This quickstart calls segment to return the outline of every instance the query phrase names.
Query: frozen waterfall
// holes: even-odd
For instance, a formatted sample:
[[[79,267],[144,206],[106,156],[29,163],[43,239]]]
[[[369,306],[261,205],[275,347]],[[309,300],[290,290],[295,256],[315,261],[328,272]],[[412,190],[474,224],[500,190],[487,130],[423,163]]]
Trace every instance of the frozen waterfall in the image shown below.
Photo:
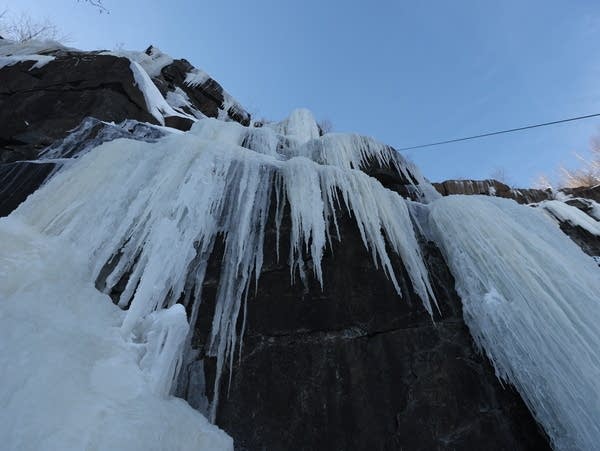
[[[252,128],[213,119],[200,119],[187,134],[163,131],[147,142],[119,138],[82,151],[75,159],[54,146],[46,158],[70,161],[8,218],[0,220],[0,239],[7,244],[0,249],[0,343],[3,368],[11,368],[1,379],[0,400],[20,413],[12,419],[5,408],[0,417],[5,433],[17,448],[24,433],[34,436],[39,449],[97,446],[109,447],[122,439],[129,449],[160,449],[163,431],[170,428],[169,439],[185,441],[172,446],[232,449],[231,439],[179,399],[169,397],[180,366],[184,344],[197,319],[207,265],[217,239],[225,239],[209,350],[217,359],[217,373],[210,417],[215,418],[222,373],[241,345],[248,292],[261,274],[265,230],[271,217],[279,233],[284,212],[289,212],[291,224],[290,248],[277,250],[289,263],[291,281],[314,277],[324,286],[321,259],[328,244],[339,238],[336,211],[349,210],[375,266],[381,267],[402,296],[389,253],[400,255],[415,292],[431,315],[437,304],[418,242],[421,232],[438,243],[453,273],[471,332],[495,365],[499,376],[515,385],[559,449],[589,448],[600,439],[600,430],[594,420],[600,416],[600,346],[599,269],[540,211],[500,199],[458,196],[441,199],[430,184],[394,150],[369,138],[348,134],[321,135],[310,111],[298,109],[283,121]],[[372,163],[391,168],[406,180],[420,206],[387,189],[361,170]],[[18,431],[18,419],[33,409],[41,427]],[[67,397],[69,419],[56,406],[60,401],[41,392],[51,386],[57,387],[56,396]],[[58,423],[78,425],[76,430],[52,435],[49,431]],[[127,428],[148,423],[140,437],[126,436]],[[31,406],[29,390],[47,401],[42,408]],[[102,436],[98,424],[121,431],[113,437]],[[106,296],[119,284],[118,309]],[[20,372],[31,374],[21,389]],[[53,425],[42,423],[48,414]]]

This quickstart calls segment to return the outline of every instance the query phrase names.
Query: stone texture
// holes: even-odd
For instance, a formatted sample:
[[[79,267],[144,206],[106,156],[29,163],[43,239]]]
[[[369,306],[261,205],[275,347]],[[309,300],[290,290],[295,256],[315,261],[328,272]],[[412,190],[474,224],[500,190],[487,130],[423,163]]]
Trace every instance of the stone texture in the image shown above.
[[[588,187],[568,188],[561,189],[561,191],[568,195],[571,195],[575,197],[581,197],[593,200],[600,203],[600,185],[592,187]]]
[[[39,151],[57,140],[65,137],[70,129],[77,127],[87,116],[110,122],[119,122],[129,119],[158,124],[157,120],[148,112],[143,93],[138,89],[130,69],[130,61],[126,58],[92,52],[58,50],[50,52],[55,59],[40,68],[32,68],[34,62],[28,61],[0,68],[0,164],[37,158]],[[185,91],[195,108],[208,117],[217,117],[227,95],[220,84],[210,78],[200,86],[190,87],[184,83],[186,75],[193,67],[185,60],[177,60],[162,69],[162,74],[152,79],[163,94],[178,87]],[[226,113],[229,118],[247,126],[250,122],[250,115],[235,102]],[[166,117],[166,125],[188,131],[192,124],[191,120],[179,117]]]
[[[4,164],[0,165],[0,217],[7,216],[11,212],[33,192],[42,184],[55,167],[54,163],[45,163],[45,164],[25,162],[16,162],[14,163]]]
[[[549,190],[529,189],[514,189],[503,183],[493,179],[487,180],[449,180],[438,183],[433,183],[433,185],[443,196],[457,194],[471,195],[475,194],[484,195],[494,195],[500,197],[512,199],[521,204],[525,204],[543,201],[551,198],[551,193]]]
[[[224,101],[227,94],[223,88],[216,80],[209,78],[202,84],[195,86],[191,86],[185,83],[186,77],[194,68],[186,59],[177,59],[170,64],[162,68],[160,76],[152,78],[154,82],[164,96],[169,92],[179,88],[186,94],[196,109],[208,117],[218,117],[220,109],[227,109],[226,113],[229,118],[246,126],[250,124],[251,120],[250,114],[237,104],[227,107]],[[151,45],[145,52],[150,55],[154,51]],[[189,114],[193,114],[193,111],[185,111]]]
[[[56,59],[41,68],[31,69],[33,62],[24,62],[0,69],[0,163],[36,158],[39,150],[64,137],[68,131],[78,126],[85,117],[92,116],[102,120],[119,122],[129,118],[151,123],[157,123],[156,119],[147,112],[142,92],[135,86],[128,59],[90,53],[77,53],[60,51],[55,53]]]
[[[415,294],[399,260],[394,261],[405,296],[400,298],[382,272],[375,269],[351,218],[344,214],[339,219],[343,241],[325,254],[323,264],[325,285],[323,291],[314,279],[305,287],[300,284],[290,285],[289,268],[285,262],[277,262],[274,249],[275,231],[270,226],[265,245],[265,263],[257,291],[248,301],[246,332],[241,359],[235,361],[230,388],[227,383],[229,373],[224,374],[216,423],[232,435],[239,450],[435,450],[474,449],[503,450],[549,449],[546,440],[518,395],[510,388],[501,385],[488,361],[476,351],[462,317],[460,301],[454,290],[454,281],[439,253],[431,243],[423,243],[441,309],[433,322]],[[192,364],[183,369],[179,393],[202,409],[205,395],[211,400],[215,361],[204,354],[218,277],[219,248],[208,271],[200,315],[209,319],[198,323],[193,343],[205,365]],[[283,224],[281,249],[288,249],[289,220],[287,214]],[[195,384],[196,379],[205,379],[208,384]]]

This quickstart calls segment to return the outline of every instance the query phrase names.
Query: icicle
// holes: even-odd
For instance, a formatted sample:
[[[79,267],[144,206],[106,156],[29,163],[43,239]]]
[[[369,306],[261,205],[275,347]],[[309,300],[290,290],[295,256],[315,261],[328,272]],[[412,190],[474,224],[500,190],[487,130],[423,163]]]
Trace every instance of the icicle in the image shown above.
[[[284,211],[288,206],[291,216],[290,259],[291,281],[298,275],[304,280],[310,270],[323,286],[321,262],[326,243],[331,241],[330,226],[340,238],[335,209],[347,208],[355,219],[365,246],[371,252],[374,263],[380,265],[401,294],[386,246],[403,258],[415,291],[431,314],[431,301],[435,302],[405,201],[358,169],[370,159],[395,167],[409,180],[414,180],[413,171],[406,170],[402,158],[390,148],[353,135],[328,135],[318,138],[318,128],[309,112],[298,110],[287,121],[262,128],[245,128],[236,123],[207,119],[199,120],[189,133],[169,135],[153,143],[120,139],[106,143],[83,155],[29,198],[14,214],[45,233],[66,239],[87,256],[94,279],[108,293],[122,280],[127,281],[118,302],[121,307],[129,307],[120,329],[123,336],[135,339],[141,325],[155,322],[154,312],[172,306],[185,291],[195,287],[191,318],[192,330],[196,319],[207,262],[217,235],[224,235],[225,247],[210,340],[210,352],[217,357],[217,373],[211,415],[214,420],[218,401],[221,375],[226,364],[232,367],[235,348],[241,345],[237,328],[239,316],[252,282],[256,285],[262,268],[264,237],[273,196],[275,200],[274,217],[278,240]],[[173,356],[164,361],[179,361]]]
[[[169,308],[155,311],[146,317],[138,326],[139,341],[145,344],[145,352],[139,366],[148,376],[151,388],[158,396],[166,396],[170,394],[173,382],[176,378],[180,368],[182,347],[189,331],[189,327],[185,311],[182,305],[176,304]]]

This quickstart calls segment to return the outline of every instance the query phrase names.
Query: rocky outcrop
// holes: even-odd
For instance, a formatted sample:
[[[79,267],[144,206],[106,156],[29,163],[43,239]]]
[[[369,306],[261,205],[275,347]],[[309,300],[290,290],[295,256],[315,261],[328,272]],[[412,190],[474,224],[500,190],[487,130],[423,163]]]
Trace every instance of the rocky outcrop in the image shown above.
[[[37,50],[33,56],[48,57],[49,61],[40,66],[35,61],[26,59],[11,64],[0,65],[0,164],[24,160],[36,159],[40,150],[66,136],[68,131],[76,127],[88,116],[109,122],[121,122],[128,119],[155,124],[160,124],[151,111],[144,94],[131,69],[132,62],[129,58],[106,52],[83,52],[50,43],[45,50]],[[201,84],[186,83],[186,74],[197,69],[184,60],[174,60],[152,79],[163,95],[179,90],[185,94],[190,108],[204,116],[238,121],[246,125],[250,122],[250,115],[214,80],[207,76]],[[190,128],[192,119],[176,115],[166,115],[165,125],[185,130]],[[3,43],[2,55],[11,53],[17,46]]]
[[[33,68],[34,61],[25,61],[0,69],[0,147],[0,163],[36,158],[41,149],[66,136],[67,132],[76,127],[89,115],[101,120],[120,122],[128,118],[151,123],[157,123],[155,118],[147,111],[143,93],[136,87],[128,59],[93,53],[60,51],[54,52],[55,59],[40,68]]]
[[[539,202],[552,198],[552,194],[550,190],[529,189],[515,189],[497,180],[491,179],[486,180],[450,180],[432,184],[442,196],[458,194],[467,195],[479,194],[477,195],[489,195],[512,199],[519,203],[524,204]]]
[[[207,76],[200,83],[190,82],[188,78],[189,74],[197,70],[186,59],[178,59],[163,67],[158,75],[152,78],[164,97],[168,97],[170,93],[177,93],[190,103],[179,107],[188,114],[193,115],[198,111],[209,117],[219,117],[220,111],[224,111],[227,117],[246,126],[250,124],[250,114],[231,98],[217,81]],[[145,52],[150,56],[156,51],[151,45]]]
[[[575,197],[590,199],[594,200],[596,202],[600,203],[600,184],[592,187],[565,188],[561,189],[562,192],[568,195]]]

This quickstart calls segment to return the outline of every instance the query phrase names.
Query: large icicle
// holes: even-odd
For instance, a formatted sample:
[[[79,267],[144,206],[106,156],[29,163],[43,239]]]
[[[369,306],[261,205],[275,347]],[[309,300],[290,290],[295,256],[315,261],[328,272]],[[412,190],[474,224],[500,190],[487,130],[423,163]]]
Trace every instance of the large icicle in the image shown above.
[[[292,275],[305,273],[304,258],[309,255],[313,263],[315,277],[322,283],[321,261],[336,209],[342,206],[350,210],[357,223],[365,246],[371,251],[375,264],[382,266],[401,295],[387,251],[387,246],[402,257],[416,291],[430,313],[433,294],[404,199],[358,169],[366,155],[387,164],[401,165],[401,156],[391,157],[389,148],[352,136],[339,135],[318,138],[318,129],[309,113],[301,111],[293,114],[280,127],[248,128],[211,119],[200,120],[189,133],[167,136],[154,143],[120,139],[103,144],[84,155],[53,177],[46,185],[31,196],[13,215],[41,232],[67,241],[88,257],[91,273],[99,286],[107,292],[122,281],[127,281],[118,302],[121,307],[129,307],[120,329],[124,337],[135,341],[141,324],[155,330],[156,310],[169,307],[179,300],[187,285],[198,287],[194,302],[199,303],[205,268],[217,235],[225,236],[225,246],[212,331],[211,350],[217,357],[217,387],[225,363],[232,358],[239,341],[236,326],[251,280],[257,280],[261,270],[264,233],[271,206],[272,186],[276,188],[275,209],[278,220],[288,204],[292,222],[290,260]],[[343,155],[327,159],[294,149],[312,141],[317,148],[321,139],[324,148],[343,149]],[[164,374],[176,374],[177,356],[165,358],[169,369],[162,373],[151,370],[159,391],[165,392]],[[147,337],[162,336],[166,330],[159,328]],[[218,398],[218,388],[212,408],[213,418]],[[289,137],[276,133],[275,129],[291,133]],[[195,305],[191,309],[194,321],[198,310]],[[190,272],[199,278],[189,283]],[[179,328],[165,333],[177,336]]]
[[[477,196],[449,196],[431,204],[429,223],[455,277],[457,290],[462,299],[465,319],[476,341],[487,353],[501,378],[514,384],[548,434],[557,450],[596,450],[600,439],[600,272],[592,258],[586,255],[540,210],[518,205],[510,200]]]

